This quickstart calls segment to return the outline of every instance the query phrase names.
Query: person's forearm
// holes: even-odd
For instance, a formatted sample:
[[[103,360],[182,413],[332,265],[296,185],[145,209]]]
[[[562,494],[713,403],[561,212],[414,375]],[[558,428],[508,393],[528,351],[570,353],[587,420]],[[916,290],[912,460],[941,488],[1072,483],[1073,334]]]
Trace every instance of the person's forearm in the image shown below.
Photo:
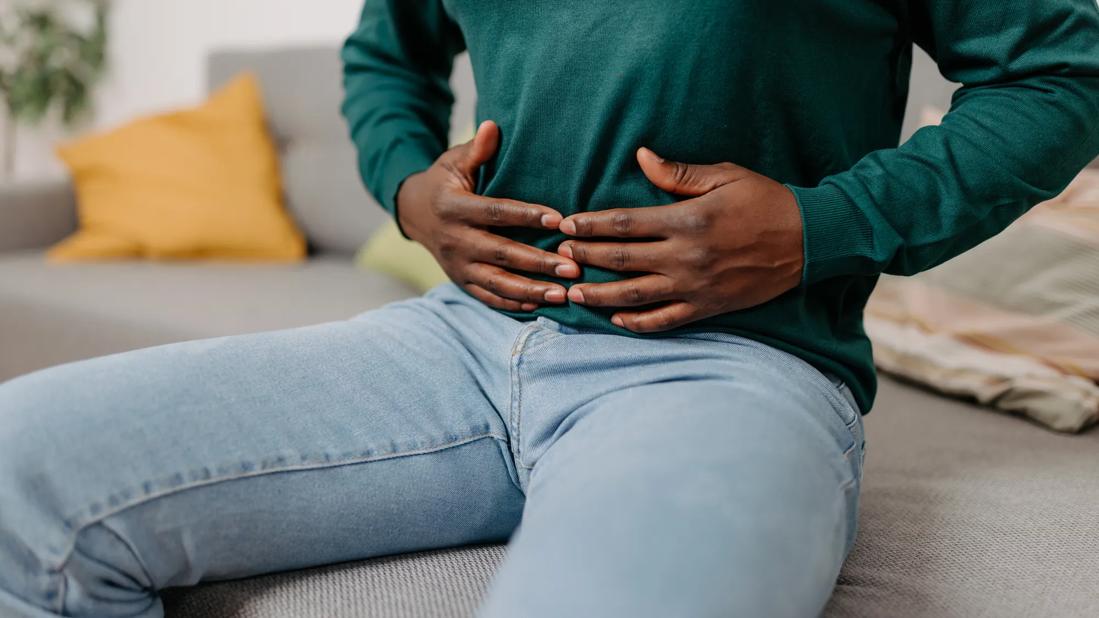
[[[360,24],[345,43],[342,52],[346,95],[343,111],[359,154],[360,172],[366,185],[382,206],[392,214],[396,214],[396,197],[402,182],[410,175],[426,170],[446,148],[453,96],[448,83],[454,56],[464,48],[460,32],[446,14],[439,0],[366,0]]]
[[[988,0],[962,0],[952,7],[923,8],[918,21],[928,20],[921,44],[937,59],[945,75],[964,84],[941,126],[924,128],[899,148],[871,153],[848,171],[825,179],[816,188],[793,187],[804,216],[806,249],[805,283],[846,275],[913,274],[942,263],[1001,231],[1030,207],[1059,193],[1099,152],[1099,12],[1093,0],[1060,0],[1028,4],[1029,10]],[[1001,24],[992,33],[989,23]]]

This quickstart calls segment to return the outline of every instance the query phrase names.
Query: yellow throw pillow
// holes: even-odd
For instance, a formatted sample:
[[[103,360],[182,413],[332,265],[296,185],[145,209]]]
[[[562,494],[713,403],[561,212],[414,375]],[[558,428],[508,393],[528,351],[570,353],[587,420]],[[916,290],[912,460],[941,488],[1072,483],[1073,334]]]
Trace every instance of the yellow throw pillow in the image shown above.
[[[244,75],[231,82],[198,108],[143,119],[107,133],[86,138],[59,148],[58,153],[70,170],[78,200],[79,231],[49,250],[51,261],[76,261],[133,258],[165,260],[214,259],[292,261],[305,257],[305,240],[283,207],[277,151],[267,129],[260,88],[254,76]]]
[[[405,282],[421,292],[425,291],[450,280],[428,250],[419,244],[404,238],[394,222],[389,221],[373,235],[360,251],[356,261],[357,265],[361,268],[387,274]]]

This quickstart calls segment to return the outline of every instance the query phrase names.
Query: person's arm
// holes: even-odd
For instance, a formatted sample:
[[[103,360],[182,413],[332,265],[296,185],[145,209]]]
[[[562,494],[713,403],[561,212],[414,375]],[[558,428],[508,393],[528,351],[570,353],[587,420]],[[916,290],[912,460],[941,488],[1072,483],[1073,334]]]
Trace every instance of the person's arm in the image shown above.
[[[478,170],[496,155],[500,140],[499,126],[492,122],[483,122],[473,141],[447,150],[449,122],[454,98],[449,83],[454,57],[466,47],[460,29],[446,13],[441,0],[366,0],[360,24],[343,47],[346,99],[342,108],[358,151],[362,179],[383,207],[391,213],[405,237],[418,242],[430,251],[451,280],[479,300],[498,309],[529,312],[546,303],[564,304],[566,291],[560,284],[531,278],[519,273],[536,273],[568,278],[579,277],[579,266],[571,260],[500,236],[496,227],[522,227],[556,231],[562,216],[546,206],[477,195],[475,189]]]
[[[806,257],[802,282],[810,284],[841,275],[914,274],[938,265],[1000,232],[1030,207],[1059,193],[1099,152],[1099,8],[1094,0],[913,0],[908,4],[914,41],[935,58],[945,77],[963,84],[941,126],[923,128],[901,147],[871,153],[845,172],[824,179],[816,188],[791,187],[802,209]]]
[[[403,181],[410,176],[428,169],[447,148],[450,116],[454,99],[449,83],[454,57],[466,47],[460,30],[447,14],[440,0],[366,0],[359,25],[345,43],[342,52],[346,96],[343,111],[359,154],[359,169],[365,184],[382,206],[396,218],[396,197]]]

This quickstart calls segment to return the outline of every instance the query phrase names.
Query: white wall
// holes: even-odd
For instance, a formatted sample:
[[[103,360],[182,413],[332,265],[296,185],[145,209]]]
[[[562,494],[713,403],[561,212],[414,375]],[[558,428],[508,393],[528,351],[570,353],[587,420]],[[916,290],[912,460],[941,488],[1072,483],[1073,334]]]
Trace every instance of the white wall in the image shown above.
[[[204,90],[204,58],[214,48],[268,46],[286,43],[338,43],[357,23],[361,0],[114,0],[111,21],[110,74],[98,89],[96,115],[91,124],[76,131],[113,126],[134,117],[200,101]],[[42,129],[20,130],[16,177],[24,178],[61,174],[61,169],[52,155],[53,144],[67,134],[54,126]]]

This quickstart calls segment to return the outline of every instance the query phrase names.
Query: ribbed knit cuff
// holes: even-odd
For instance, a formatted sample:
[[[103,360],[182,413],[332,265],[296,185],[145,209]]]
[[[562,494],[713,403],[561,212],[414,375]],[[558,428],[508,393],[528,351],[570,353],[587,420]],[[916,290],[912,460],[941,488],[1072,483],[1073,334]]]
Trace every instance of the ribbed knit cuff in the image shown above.
[[[868,256],[872,255],[874,244],[873,230],[867,217],[847,195],[834,185],[824,184],[815,188],[805,188],[786,185],[794,194],[801,210],[803,224],[805,261],[802,284],[807,285],[838,276],[860,274]]]
[[[383,180],[376,196],[380,200],[382,207],[392,215],[402,236],[408,240],[407,235],[401,226],[398,214],[397,196],[405,180],[412,175],[425,171],[433,165],[436,158],[429,150],[416,143],[403,143],[394,148],[391,152],[385,164],[385,170]]]

